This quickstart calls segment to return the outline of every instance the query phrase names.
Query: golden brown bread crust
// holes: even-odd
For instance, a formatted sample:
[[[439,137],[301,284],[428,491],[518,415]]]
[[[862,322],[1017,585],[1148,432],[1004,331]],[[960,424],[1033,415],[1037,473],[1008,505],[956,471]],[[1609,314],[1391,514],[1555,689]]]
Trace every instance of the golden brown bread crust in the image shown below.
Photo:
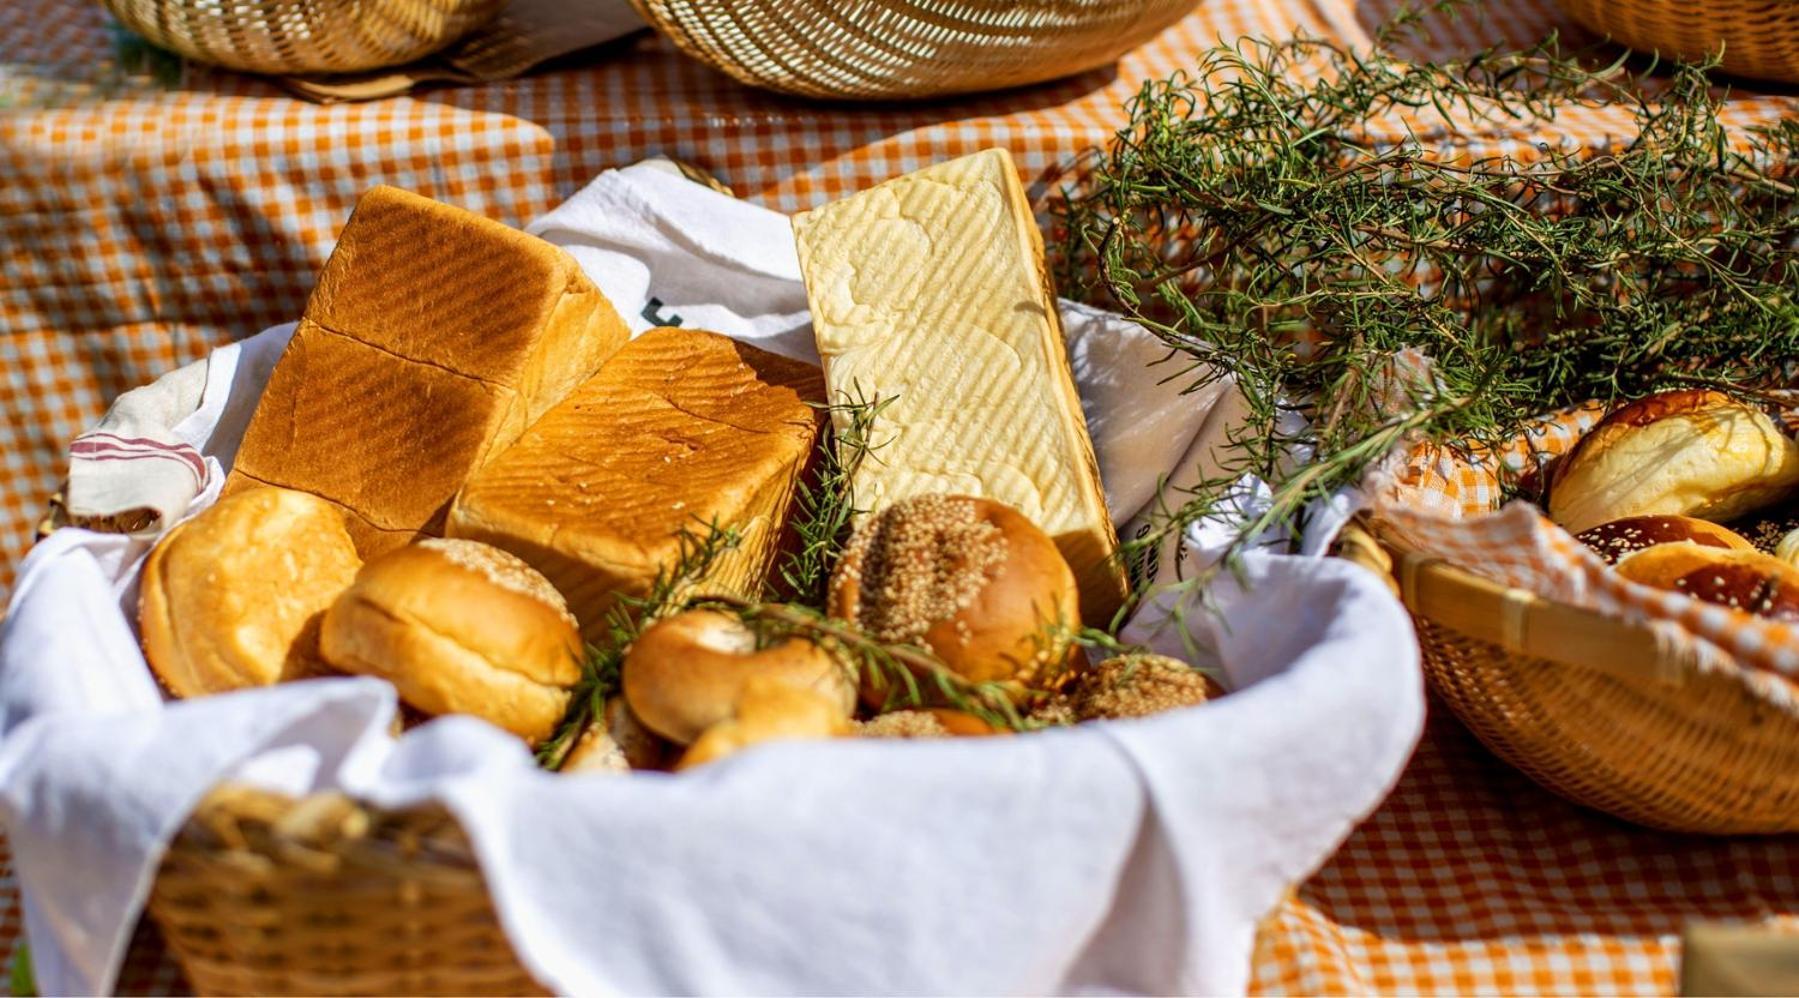
[[[221,499],[212,507],[174,528],[152,549],[142,574],[139,619],[146,659],[165,685],[177,696],[190,697],[303,677],[324,671],[318,652],[319,620],[326,608],[352,581],[361,563],[339,513],[329,504],[306,493],[260,487]]]
[[[430,539],[371,560],[325,614],[321,637],[321,653],[335,669],[389,679],[406,702],[430,714],[463,713],[479,716],[534,743],[548,736],[565,713],[571,688],[580,678],[581,645],[574,620],[549,582],[515,557],[470,541]]]
[[[1576,538],[1591,548],[1609,564],[1614,564],[1631,554],[1655,545],[1689,540],[1702,546],[1754,550],[1750,541],[1728,528],[1708,521],[1686,516],[1641,516],[1612,521],[1579,533]]]
[[[674,758],[674,747],[646,727],[631,712],[622,695],[615,695],[607,700],[600,719],[590,725],[563,761],[558,772],[570,773],[595,771],[621,773],[636,770],[657,770],[667,768]]]
[[[812,689],[790,685],[770,677],[756,677],[744,686],[730,716],[708,727],[688,748],[674,768],[679,771],[716,761],[757,744],[773,741],[822,739],[845,736],[854,731],[835,698]]]
[[[1684,390],[1658,394],[1624,405],[1604,418],[1558,463],[1550,484],[1549,510],[1551,518],[1575,534],[1613,520],[1642,515],[1686,515],[1723,522],[1782,499],[1799,489],[1799,447],[1765,412],[1714,391]]]
[[[1079,630],[1078,590],[1073,573],[1052,540],[1014,508],[997,501],[964,496],[920,496],[898,502],[865,518],[840,557],[830,588],[829,611],[885,643],[922,643],[956,673],[974,682],[1007,681],[1051,686],[1062,677],[1072,634]],[[871,688],[866,694],[879,698],[883,691]]]
[[[748,683],[755,679],[787,684],[819,693],[837,705],[846,719],[854,706],[854,693],[842,667],[828,652],[804,638],[792,637],[759,649],[757,636],[736,616],[709,610],[692,610],[661,620],[649,627],[630,648],[623,663],[623,693],[632,713],[654,732],[681,744],[691,743],[704,730],[729,717]]]
[[[1776,620],[1799,623],[1799,569],[1759,551],[1706,547],[1689,541],[1659,545],[1639,551],[1618,563],[1615,570],[1630,580],[1659,588],[1681,592],[1700,600]]]
[[[1009,734],[1006,730],[996,728],[976,715],[963,711],[946,708],[922,708],[893,711],[875,716],[856,725],[856,732],[860,737],[897,738],[976,737]]]
[[[660,571],[679,557],[680,531],[702,531],[707,523],[744,530],[743,544],[716,561],[701,590],[748,592],[765,576],[778,548],[796,480],[812,454],[822,420],[823,383],[818,369],[708,332],[656,328],[631,341],[611,362],[461,489],[449,518],[448,534],[502,546],[538,568],[563,591],[590,638],[602,632],[607,613],[620,594],[642,595]]]
[[[234,486],[251,481],[310,491],[341,505],[364,521],[353,533],[367,556],[421,534],[440,534],[449,502],[467,477],[520,435],[529,423],[595,372],[629,335],[611,306],[562,250],[491,220],[389,187],[377,187],[362,196],[319,280],[293,339],[275,367],[231,470]]]
[[[1206,674],[1177,659],[1153,654],[1130,654],[1111,658],[1079,673],[1069,689],[1068,696],[1075,718],[1081,721],[1143,717],[1182,707],[1198,705],[1223,694],[1223,690]]]

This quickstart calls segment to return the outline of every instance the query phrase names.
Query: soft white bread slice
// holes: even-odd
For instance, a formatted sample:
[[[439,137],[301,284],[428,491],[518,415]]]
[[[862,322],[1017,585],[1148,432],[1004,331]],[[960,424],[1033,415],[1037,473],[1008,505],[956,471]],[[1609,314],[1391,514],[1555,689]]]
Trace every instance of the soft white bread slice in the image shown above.
[[[1117,545],[1043,260],[1041,238],[1009,154],[996,149],[929,167],[795,217],[794,228],[827,385],[834,401],[842,393],[898,398],[882,413],[878,459],[864,462],[853,486],[857,508],[871,510],[927,492],[992,498],[1017,508],[1053,538],[1079,580],[1082,618],[1102,622],[1116,610],[1124,595],[1124,575],[1115,555]]]
[[[383,185],[362,196],[319,279],[292,341],[277,364],[237,454],[227,491],[264,483],[310,492],[339,505],[364,557],[440,531],[451,499],[467,477],[519,437],[528,425],[595,373],[630,335],[611,305],[563,250],[490,219]]]
[[[482,541],[513,553],[544,574],[567,599],[586,636],[598,636],[618,593],[642,594],[678,557],[682,530],[703,532],[709,522],[743,531],[742,545],[715,563],[706,586],[745,593],[765,577],[779,547],[797,479],[807,464],[822,424],[823,383],[818,369],[708,332],[665,328],[651,330],[622,348],[600,373],[540,420],[519,441],[465,484],[448,519],[448,535]]]

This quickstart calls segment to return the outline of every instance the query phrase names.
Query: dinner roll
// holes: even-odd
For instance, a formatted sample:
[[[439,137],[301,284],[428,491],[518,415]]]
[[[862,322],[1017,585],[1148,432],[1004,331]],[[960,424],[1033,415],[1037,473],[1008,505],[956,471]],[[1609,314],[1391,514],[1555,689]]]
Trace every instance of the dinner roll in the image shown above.
[[[298,678],[324,671],[318,652],[319,619],[327,607],[350,584],[361,564],[339,509],[311,494],[264,486],[236,493],[174,528],[152,549],[143,569],[139,605],[139,620],[146,660],[175,696],[190,697]]]
[[[915,738],[974,737],[1003,734],[1007,732],[968,712],[945,708],[922,708],[891,711],[871,718],[856,725],[856,733],[863,737],[911,739]]]
[[[1030,685],[1052,685],[1064,678],[1072,635],[1081,627],[1075,576],[1051,539],[1020,512],[998,501],[965,496],[927,495],[900,501],[865,518],[844,550],[829,587],[829,614],[851,621],[872,638],[883,643],[924,645],[951,669],[972,682],[1015,681]]]
[[[1177,659],[1155,654],[1142,653],[1116,656],[1080,672],[1068,690],[1068,699],[1076,719],[1081,721],[1143,717],[1173,709],[1201,704],[1224,693],[1222,688],[1205,673]]]
[[[1799,622],[1799,570],[1769,555],[1757,551],[1707,547],[1691,542],[1679,542],[1646,548],[1621,560],[1615,570],[1630,580],[1663,589],[1681,592],[1694,598],[1776,620]]]
[[[710,610],[691,610],[660,620],[645,630],[628,650],[622,667],[624,696],[634,714],[651,730],[678,743],[690,743],[708,728],[730,717],[746,683],[757,677],[819,692],[847,718],[854,706],[854,691],[845,671],[831,654],[807,639],[792,636],[762,648],[756,634],[736,615]]]
[[[1716,391],[1681,390],[1649,396],[1614,410],[1589,431],[1557,466],[1550,483],[1549,508],[1550,517],[1574,534],[1625,517],[1678,514],[1723,522],[1783,499],[1799,489],[1799,447],[1767,413]]]
[[[563,600],[543,576],[512,555],[473,540],[429,539],[382,554],[368,563],[325,615],[320,644],[325,660],[342,671],[389,679],[405,701],[430,714],[463,713],[479,716],[534,743],[550,735],[568,707],[569,689],[580,679],[582,648],[576,625]]]
[[[774,741],[824,739],[849,735],[852,729],[839,698],[814,689],[793,685],[777,677],[757,676],[744,684],[731,716],[707,728],[686,751],[675,767],[677,771],[716,761],[754,745]]]
[[[1723,526],[1693,517],[1681,516],[1639,516],[1612,521],[1579,533],[1576,538],[1598,553],[1608,564],[1614,564],[1634,552],[1660,544],[1689,540],[1702,546],[1748,550],[1754,550],[1748,539]]]
[[[631,712],[623,697],[616,695],[607,699],[600,717],[594,720],[562,761],[558,771],[565,773],[596,771],[621,773],[636,770],[665,768],[670,758],[670,744],[649,730]]]

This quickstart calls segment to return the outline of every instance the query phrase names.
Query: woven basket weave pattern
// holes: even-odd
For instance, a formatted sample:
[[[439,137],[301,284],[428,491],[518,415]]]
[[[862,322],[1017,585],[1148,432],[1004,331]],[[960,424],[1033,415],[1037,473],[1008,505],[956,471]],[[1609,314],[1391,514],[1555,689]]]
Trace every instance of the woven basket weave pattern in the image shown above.
[[[160,46],[194,60],[240,70],[270,74],[354,72],[407,63],[441,49],[497,15],[507,0],[100,0],[124,25]]]
[[[1561,0],[1567,12],[1589,28],[1634,49],[1697,62],[1722,50],[1722,69],[1741,76],[1799,84],[1799,4],[1789,0]]]
[[[746,83],[790,94],[829,98],[914,98],[1014,87],[1081,72],[1109,62],[1147,40],[1193,9],[1193,0],[751,0],[631,0],[645,19],[690,55]]]
[[[1579,803],[1643,825],[1671,831],[1712,834],[1755,834],[1799,831],[1799,706],[1770,699],[1728,669],[1705,669],[1667,655],[1657,662],[1643,652],[1653,641],[1616,642],[1640,660],[1581,664],[1553,661],[1523,653],[1503,636],[1502,609],[1492,605],[1481,634],[1471,634],[1418,613],[1420,603],[1487,606],[1496,602],[1492,585],[1465,573],[1441,570],[1407,586],[1406,601],[1413,608],[1428,684],[1489,749],[1552,790]],[[1531,601],[1522,612],[1537,617],[1590,618],[1592,613],[1541,599]],[[1569,620],[1566,625],[1640,632],[1638,626],[1606,619]]]

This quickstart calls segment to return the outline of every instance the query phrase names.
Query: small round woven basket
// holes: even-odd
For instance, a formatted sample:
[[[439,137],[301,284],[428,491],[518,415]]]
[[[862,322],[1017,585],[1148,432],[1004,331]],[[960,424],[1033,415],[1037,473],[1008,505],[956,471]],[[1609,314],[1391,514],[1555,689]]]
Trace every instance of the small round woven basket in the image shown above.
[[[250,72],[274,74],[354,72],[408,63],[445,47],[496,16],[507,0],[230,0],[100,0],[123,25],[157,45],[197,61]]]
[[[1561,0],[1563,8],[1580,23],[1633,49],[1688,61],[1699,61],[1721,52],[1721,69],[1735,75],[1791,83],[1799,82],[1799,4],[1789,0]]]
[[[1395,547],[1382,538],[1399,595],[1415,618],[1428,684],[1489,749],[1550,789],[1577,802],[1641,825],[1677,832],[1716,834],[1767,834],[1799,831],[1799,687],[1737,668],[1708,667],[1649,628],[1494,583],[1428,555]]]
[[[1140,45],[1193,9],[1195,0],[763,0],[631,0],[643,17],[684,52],[747,84],[790,94],[822,98],[907,99],[1025,86],[1095,68]]]

